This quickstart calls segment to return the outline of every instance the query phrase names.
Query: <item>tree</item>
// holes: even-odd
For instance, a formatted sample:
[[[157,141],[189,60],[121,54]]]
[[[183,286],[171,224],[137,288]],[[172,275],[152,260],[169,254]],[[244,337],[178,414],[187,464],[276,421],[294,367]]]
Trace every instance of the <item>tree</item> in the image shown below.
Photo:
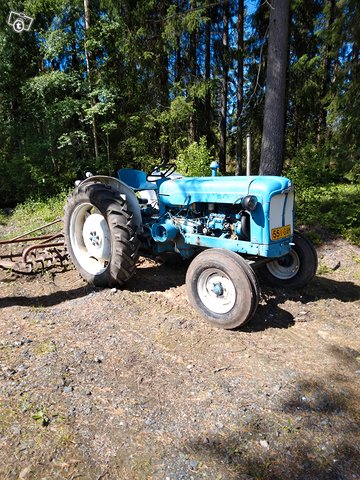
[[[209,2],[207,2],[207,8],[206,12],[207,18],[205,24],[205,74],[206,90],[204,110],[205,120],[205,128],[208,147],[210,146],[211,138],[211,95],[210,85],[211,67],[211,7],[208,6]]]
[[[333,34],[332,29],[335,19],[335,0],[326,0],[327,22],[326,31],[331,31],[329,36],[330,40],[325,42],[323,58],[323,78],[322,83],[321,94],[322,104],[319,112],[317,132],[317,143],[319,144],[322,139],[322,134],[326,128],[326,119],[327,113],[326,109],[325,100],[331,85],[332,77],[331,79],[332,73],[333,60],[332,58],[331,51],[333,47],[331,40],[332,34]]]
[[[223,14],[222,48],[221,52],[222,56],[222,68],[221,91],[220,122],[219,129],[220,127],[219,160],[219,168],[222,173],[226,173],[226,151],[227,129],[227,115],[228,79],[229,69],[228,58],[229,30],[229,5],[228,1],[224,1],[222,9],[223,9]]]
[[[242,125],[243,105],[243,88],[244,74],[243,70],[244,56],[244,0],[238,0],[238,7],[237,30],[238,39],[237,52],[237,96],[236,119],[236,175],[242,175],[242,151],[243,143],[242,139],[243,133]]]
[[[284,134],[285,122],[285,101],[288,40],[289,8],[290,4],[289,0],[273,0],[270,5],[270,17],[269,40],[266,79],[266,92],[261,151],[260,168],[259,173],[262,175],[280,175],[283,167]]]
[[[221,170],[240,173],[242,168],[243,132],[252,130],[254,164],[259,161],[261,151],[261,173],[280,173],[283,161],[286,168],[299,169],[312,180],[313,172],[331,172],[332,177],[354,179],[359,176],[360,82],[360,3],[355,0],[291,0],[290,50],[287,57],[288,0],[261,1],[250,16],[254,2],[239,0],[165,0],[159,3],[152,0],[45,0],[26,0],[20,2],[25,13],[35,19],[30,32],[15,33],[6,23],[12,0],[4,0],[0,5],[0,198],[3,205],[22,201],[29,194],[53,194],[89,170],[101,174],[114,174],[119,167],[131,167],[149,170],[157,164],[185,156],[198,145],[202,153],[195,160],[207,158],[202,152],[204,147],[221,161]],[[313,152],[311,166],[308,161],[309,152]],[[287,94],[285,98],[286,71],[287,75]]]
[[[87,77],[92,107],[95,108],[96,100],[92,94],[93,80],[92,78],[93,74],[93,63],[92,58],[93,56],[91,51],[87,45],[87,36],[91,27],[91,21],[90,0],[84,0],[84,14],[85,36],[85,45],[84,49],[85,51],[86,67]],[[92,131],[93,137],[95,158],[97,159],[99,156],[99,151],[97,135],[96,119],[94,111],[91,115]]]

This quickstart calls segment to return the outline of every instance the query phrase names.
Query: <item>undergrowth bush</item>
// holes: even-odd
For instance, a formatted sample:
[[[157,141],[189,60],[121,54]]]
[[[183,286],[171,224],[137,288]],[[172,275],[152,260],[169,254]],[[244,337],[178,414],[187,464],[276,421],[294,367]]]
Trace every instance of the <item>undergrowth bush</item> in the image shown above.
[[[0,211],[0,225],[5,225],[7,222],[7,218],[6,214]]]
[[[207,176],[211,175],[211,171],[210,164],[213,160],[213,156],[206,144],[206,138],[202,136],[198,142],[193,142],[179,153],[176,159],[177,171],[183,175],[192,177],[197,176]]]
[[[351,242],[360,245],[360,185],[340,183],[342,184],[331,183],[327,185],[321,185],[298,188],[296,190],[296,223],[305,224],[311,226],[319,226],[335,234],[339,234]]]
[[[31,198],[16,206],[11,215],[7,218],[4,216],[3,220],[15,230],[24,231],[30,231],[46,223],[50,223],[54,220],[63,216],[64,206],[67,197],[69,193],[67,190],[55,196],[47,199],[41,199]]]
[[[321,148],[313,144],[307,144],[299,149],[294,158],[293,158],[289,167],[285,168],[285,175],[293,180],[293,181],[297,186],[306,187],[314,185],[319,185],[333,181],[335,179],[336,173],[334,165],[332,165],[326,152]]]

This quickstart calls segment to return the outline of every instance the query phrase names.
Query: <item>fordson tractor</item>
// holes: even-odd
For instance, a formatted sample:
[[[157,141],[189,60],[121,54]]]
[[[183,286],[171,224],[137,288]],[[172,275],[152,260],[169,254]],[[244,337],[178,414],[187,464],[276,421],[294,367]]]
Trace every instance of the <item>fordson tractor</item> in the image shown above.
[[[88,282],[101,287],[122,285],[134,274],[139,254],[164,258],[171,255],[190,262],[186,274],[186,287],[191,304],[212,325],[227,329],[238,327],[251,319],[258,305],[260,292],[257,276],[272,286],[299,289],[308,284],[316,272],[317,258],[315,249],[306,238],[294,230],[294,187],[289,179],[277,176],[214,176],[193,178],[174,175],[175,165],[170,164],[147,175],[144,171],[129,169],[119,170],[118,177],[92,176],[79,183],[68,200],[65,209],[65,241],[72,260],[82,277]]]

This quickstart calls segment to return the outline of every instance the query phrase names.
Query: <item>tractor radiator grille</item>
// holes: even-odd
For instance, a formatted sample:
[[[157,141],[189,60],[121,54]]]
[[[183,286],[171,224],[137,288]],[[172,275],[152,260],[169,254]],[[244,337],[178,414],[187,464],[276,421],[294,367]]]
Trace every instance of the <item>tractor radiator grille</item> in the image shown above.
[[[275,195],[271,198],[270,205],[270,213],[269,211],[270,226],[269,224],[270,231],[274,228],[276,228],[287,225],[291,225],[291,231],[293,234],[293,219],[294,197],[294,192],[290,191],[292,192]]]

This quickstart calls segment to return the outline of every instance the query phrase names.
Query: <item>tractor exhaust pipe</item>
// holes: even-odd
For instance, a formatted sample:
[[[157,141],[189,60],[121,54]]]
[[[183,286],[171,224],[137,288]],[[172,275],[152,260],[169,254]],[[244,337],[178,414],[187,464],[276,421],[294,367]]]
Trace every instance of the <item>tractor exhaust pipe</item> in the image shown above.
[[[246,136],[246,176],[250,176],[251,174],[251,132],[248,132]]]

